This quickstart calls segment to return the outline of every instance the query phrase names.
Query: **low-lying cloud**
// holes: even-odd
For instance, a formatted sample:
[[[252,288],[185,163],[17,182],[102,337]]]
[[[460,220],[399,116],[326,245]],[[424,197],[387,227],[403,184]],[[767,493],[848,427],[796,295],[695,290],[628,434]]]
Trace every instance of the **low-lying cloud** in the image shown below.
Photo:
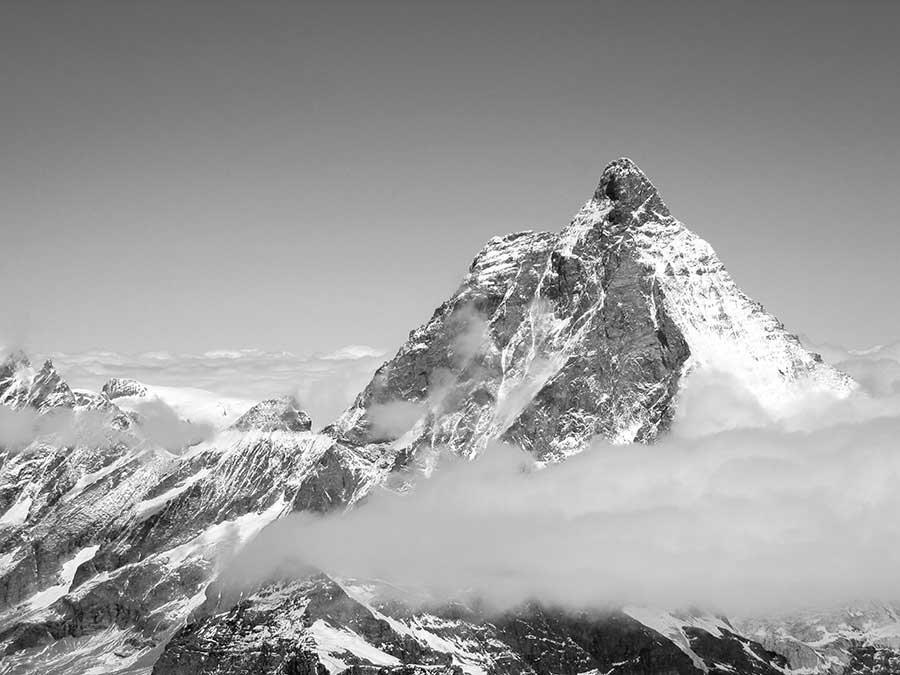
[[[733,380],[710,373],[699,373],[688,382],[672,433],[654,445],[615,446],[601,442],[560,464],[539,468],[523,450],[501,445],[490,446],[477,461],[468,462],[444,455],[430,478],[418,477],[410,493],[374,493],[363,507],[341,515],[296,514],[271,526],[231,564],[235,578],[264,578],[292,559],[339,576],[377,578],[406,587],[427,588],[436,599],[475,594],[501,606],[532,599],[575,606],[632,603],[669,607],[693,605],[734,613],[793,609],[869,599],[900,600],[900,429],[900,397],[861,392],[843,401],[811,399],[784,418],[773,420]]]
[[[412,428],[416,422],[426,414],[427,410],[426,405],[400,400],[371,405],[366,412],[371,426],[370,430],[373,437],[379,437],[391,439],[401,436]]]
[[[141,434],[152,443],[172,452],[178,453],[184,449],[212,437],[215,430],[213,426],[209,424],[181,419],[171,407],[159,399],[136,402],[132,407],[138,416],[138,423]]]
[[[181,354],[166,352],[152,352],[133,355],[99,351],[74,354],[56,353],[50,355],[64,379],[73,387],[98,391],[107,380],[113,377],[129,378],[154,385],[203,389],[223,396],[257,401],[287,394],[295,396],[312,418],[315,427],[323,426],[334,421],[352,402],[354,397],[368,382],[384,358],[381,351],[362,346],[349,346],[329,354],[300,356],[287,352],[267,352],[253,349],[212,351],[201,354]]]
[[[54,409],[42,414],[31,408],[13,409],[6,406],[0,406],[0,450],[15,454],[20,452],[36,441],[42,440],[60,446],[70,446],[79,445],[100,447],[112,443],[132,439],[110,425],[110,416],[106,413],[94,410],[75,411],[67,408]]]
[[[31,407],[15,409],[0,404],[0,451],[18,454],[37,441],[64,447],[76,446],[101,447],[119,443],[137,447],[149,444],[176,454],[193,445],[211,437],[215,431],[211,425],[191,422],[180,418],[172,408],[159,399],[136,403],[133,407],[138,419],[133,429],[124,431],[113,424],[114,412],[98,410],[76,410],[68,408],[55,408],[42,413]]]

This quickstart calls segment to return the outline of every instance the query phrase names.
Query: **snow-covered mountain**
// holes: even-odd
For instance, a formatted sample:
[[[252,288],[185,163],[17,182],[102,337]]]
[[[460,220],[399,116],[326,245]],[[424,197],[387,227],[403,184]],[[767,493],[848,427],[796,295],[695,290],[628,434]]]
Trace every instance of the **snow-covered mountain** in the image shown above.
[[[224,396],[198,388],[162,386],[145,384],[132,379],[112,378],[103,385],[101,392],[121,409],[138,413],[149,404],[161,403],[172,410],[179,418],[187,422],[208,425],[215,429],[221,429],[230,425],[253,406],[255,402],[251,400]]]
[[[6,448],[0,471],[0,639],[5,654],[0,672],[305,673],[648,673],[833,671],[833,661],[812,662],[774,636],[784,625],[739,624],[700,612],[675,613],[636,607],[577,613],[530,604],[495,616],[473,606],[415,603],[371,580],[333,579],[322,573],[253,585],[238,592],[219,578],[232,554],[270,522],[294,511],[322,512],[356,506],[376,486],[398,487],[426,462],[431,448],[446,447],[463,457],[477,457],[494,439],[518,443],[543,461],[561,461],[599,437],[618,443],[651,442],[668,429],[681,383],[692,369],[714,368],[729,373],[776,419],[805,391],[845,398],[857,385],[807,350],[773,317],[739,290],[709,245],[673,218],[649,179],[631,162],[623,158],[608,166],[592,196],[561,233],[523,232],[491,240],[475,259],[461,285],[379,370],[345,413],[320,433],[310,432],[311,421],[291,398],[232,404],[225,414],[212,403],[216,433],[201,442],[163,448],[144,432],[136,403],[158,396],[184,418],[199,419],[209,411],[188,395],[189,405],[165,389],[119,380],[80,400],[48,365],[37,374],[18,354],[0,366],[0,401],[40,416],[89,406],[99,424],[90,435],[37,428],[24,447]],[[847,672],[877,672],[864,636],[856,635],[844,644]]]

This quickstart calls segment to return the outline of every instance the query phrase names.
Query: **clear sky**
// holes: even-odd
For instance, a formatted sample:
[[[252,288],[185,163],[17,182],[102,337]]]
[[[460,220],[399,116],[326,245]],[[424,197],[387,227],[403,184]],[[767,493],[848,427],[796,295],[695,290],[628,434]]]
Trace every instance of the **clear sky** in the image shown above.
[[[353,342],[393,349],[450,294],[487,238],[519,229],[560,229],[590,195],[605,164],[620,155],[632,156],[658,186],[674,214],[711,242],[740,285],[797,332],[856,347],[900,338],[900,222],[896,210],[900,174],[900,2],[406,2],[4,2],[0,11],[0,342],[17,341],[37,350],[199,351],[227,347],[323,351]]]

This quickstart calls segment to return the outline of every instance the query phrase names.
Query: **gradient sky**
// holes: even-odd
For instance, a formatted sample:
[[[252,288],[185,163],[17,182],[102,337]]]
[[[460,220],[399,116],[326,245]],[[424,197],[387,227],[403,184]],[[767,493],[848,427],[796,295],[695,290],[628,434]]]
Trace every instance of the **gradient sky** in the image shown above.
[[[591,194],[605,164],[622,154],[634,158],[657,185],[675,215],[711,242],[739,284],[793,329],[819,340],[858,346],[900,338],[900,227],[896,198],[900,176],[900,3],[894,2],[417,2],[166,2],[48,3],[5,2],[0,9],[0,107],[0,342],[20,342],[35,350],[199,351],[230,346],[322,352],[350,342],[395,349],[455,287],[478,250],[490,236],[523,229],[560,229]]]

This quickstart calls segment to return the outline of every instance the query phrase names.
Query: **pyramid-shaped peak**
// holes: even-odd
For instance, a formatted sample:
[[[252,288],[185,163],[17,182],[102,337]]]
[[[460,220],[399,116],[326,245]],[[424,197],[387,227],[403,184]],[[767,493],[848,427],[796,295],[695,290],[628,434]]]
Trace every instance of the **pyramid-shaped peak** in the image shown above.
[[[252,407],[233,424],[232,428],[242,431],[256,430],[265,432],[284,431],[298,432],[309,431],[311,427],[311,420],[308,414],[300,408],[299,402],[292,396],[283,396],[283,397],[264,400]]]
[[[624,157],[611,162],[604,170],[594,195],[596,201],[608,200],[616,203],[618,208],[631,210],[656,211],[659,216],[668,216],[669,212],[661,198],[656,188],[643,171],[631,159]]]

